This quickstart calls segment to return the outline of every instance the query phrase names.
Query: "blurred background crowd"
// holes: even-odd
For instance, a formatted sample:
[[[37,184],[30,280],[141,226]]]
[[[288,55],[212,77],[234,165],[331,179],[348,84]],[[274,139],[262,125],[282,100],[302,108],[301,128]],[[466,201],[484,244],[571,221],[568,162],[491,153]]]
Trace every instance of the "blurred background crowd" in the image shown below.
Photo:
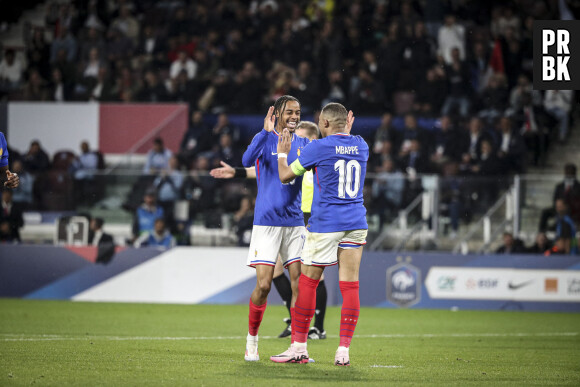
[[[473,1],[469,0],[298,0],[294,1],[256,0],[137,1],[125,0],[47,2],[44,26],[27,26],[25,48],[4,47],[0,70],[0,95],[7,101],[92,101],[130,103],[186,102],[190,107],[190,124],[179,149],[165,149],[162,138],[157,139],[141,175],[123,204],[126,211],[136,211],[146,195],[154,195],[166,212],[171,213],[174,200],[190,200],[190,216],[218,211],[233,213],[237,223],[252,210],[253,185],[215,180],[206,174],[222,160],[233,166],[241,166],[241,156],[250,139],[228,116],[265,113],[277,98],[288,93],[300,99],[303,116],[316,120],[317,111],[327,102],[340,102],[360,116],[380,117],[380,124],[363,135],[371,147],[367,193],[369,214],[379,216],[381,225],[392,219],[424,189],[418,176],[430,174],[440,175],[442,211],[451,218],[451,237],[456,235],[460,221],[469,222],[474,215],[485,212],[516,174],[525,174],[529,167],[543,167],[547,153],[570,140],[578,97],[571,91],[539,91],[532,88],[533,20],[574,19],[580,12],[575,2],[560,0]],[[103,198],[102,186],[90,171],[106,168],[102,154],[83,143],[78,154],[45,154],[40,141],[33,141],[28,150],[11,150],[12,170],[21,174],[22,188],[13,195],[32,209],[50,209],[51,204],[41,197],[51,182],[39,173],[50,170],[67,171],[74,196],[70,203],[95,202]],[[565,211],[577,226],[580,221],[580,188],[565,192]],[[18,20],[22,11],[37,2],[26,0],[10,6],[1,29]],[[545,231],[549,217],[553,217],[562,194],[554,199],[553,212],[541,215],[538,230]],[[565,177],[577,184],[574,164],[566,166]],[[172,215],[167,217],[170,227],[177,227]]]

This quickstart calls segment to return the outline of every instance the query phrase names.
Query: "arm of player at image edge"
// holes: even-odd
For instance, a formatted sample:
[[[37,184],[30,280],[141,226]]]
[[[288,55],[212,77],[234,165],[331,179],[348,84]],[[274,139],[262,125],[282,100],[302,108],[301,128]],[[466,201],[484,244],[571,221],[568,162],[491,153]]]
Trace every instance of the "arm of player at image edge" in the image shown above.
[[[306,171],[306,169],[302,167],[298,159],[296,160],[289,166],[287,162],[287,156],[291,149],[291,142],[292,136],[288,130],[289,129],[285,129],[279,137],[277,149],[278,157],[278,165],[279,177],[282,183],[288,183],[294,179],[298,176],[302,176]]]
[[[215,178],[220,179],[230,179],[235,177],[239,177],[251,179],[255,179],[256,177],[255,167],[241,168],[236,167],[236,169],[223,161],[219,162],[223,166],[219,168],[215,168],[210,171],[210,175]]]
[[[11,173],[9,170],[8,158],[9,156],[7,149],[7,143],[3,133],[0,132],[0,179],[4,180],[4,176],[6,176],[3,186],[7,188],[13,189],[19,187],[19,176],[15,173]]]

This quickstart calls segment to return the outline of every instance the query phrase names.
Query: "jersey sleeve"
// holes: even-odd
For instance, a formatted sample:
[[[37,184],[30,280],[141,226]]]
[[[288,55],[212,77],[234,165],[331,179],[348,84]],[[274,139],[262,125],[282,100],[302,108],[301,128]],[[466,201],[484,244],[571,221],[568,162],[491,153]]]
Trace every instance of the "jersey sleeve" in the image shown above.
[[[318,141],[312,141],[305,146],[302,150],[297,160],[304,169],[305,171],[312,169],[320,158],[320,152],[321,150]]]
[[[268,137],[268,132],[264,129],[255,135],[247,149],[244,153],[242,157],[242,163],[244,167],[250,167],[255,164],[255,160],[262,154],[262,151]]]
[[[8,166],[8,159],[9,155],[7,147],[7,143],[3,133],[0,132],[0,167],[3,167]]]

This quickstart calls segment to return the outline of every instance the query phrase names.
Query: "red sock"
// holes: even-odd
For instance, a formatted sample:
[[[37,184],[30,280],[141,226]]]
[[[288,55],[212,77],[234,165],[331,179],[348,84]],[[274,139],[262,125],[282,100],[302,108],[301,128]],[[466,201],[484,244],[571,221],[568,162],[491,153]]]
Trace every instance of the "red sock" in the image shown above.
[[[257,335],[266,307],[267,303],[262,304],[264,305],[256,306],[250,299],[249,306],[249,334],[253,336]]]
[[[311,320],[315,314],[316,300],[316,291],[319,281],[310,278],[301,273],[298,286],[299,291],[294,310],[294,317],[292,320],[292,331],[294,334],[294,341],[300,343],[306,343]]]
[[[357,281],[353,282],[339,281],[339,285],[343,300],[341,313],[340,332],[340,346],[349,347],[359,318],[360,305],[359,294],[359,282]]]
[[[292,307],[290,308],[291,324],[293,324],[295,317],[295,307]],[[295,339],[295,333],[294,329],[291,329],[291,343],[294,343]]]

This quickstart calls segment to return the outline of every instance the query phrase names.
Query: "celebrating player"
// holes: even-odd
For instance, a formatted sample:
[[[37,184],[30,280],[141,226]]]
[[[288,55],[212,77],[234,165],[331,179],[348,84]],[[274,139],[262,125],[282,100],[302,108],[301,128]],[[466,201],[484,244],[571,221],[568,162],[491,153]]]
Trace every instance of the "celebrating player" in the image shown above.
[[[9,164],[8,159],[9,155],[7,147],[7,142],[3,133],[0,131],[0,179],[3,179],[4,175],[6,176],[6,180],[4,182],[4,187],[9,188],[17,188],[19,184],[19,176],[15,173],[11,173],[9,169]]]
[[[314,326],[310,329],[308,337],[311,339],[326,339],[326,334],[324,327],[324,321],[327,299],[327,289],[322,278],[317,288],[316,303],[316,310]],[[273,282],[291,316],[292,315],[291,308],[292,290],[290,281],[284,273],[284,268],[280,260],[277,260],[273,276]],[[243,168],[234,168],[222,161],[221,163],[222,167],[213,169],[209,172],[213,177],[221,179],[227,179],[237,177],[256,178],[256,171],[255,167]],[[302,201],[301,208],[304,214],[304,221],[306,225],[310,217],[313,193],[313,173],[310,171],[304,175],[302,185]],[[313,122],[307,121],[301,121],[295,131],[296,135],[313,140],[318,139],[319,135],[318,127]],[[284,320],[288,325],[278,337],[283,338],[291,335],[291,317]]]
[[[257,282],[249,303],[249,330],[247,338],[245,357],[245,361],[258,361],[258,332],[267,304],[267,297],[271,288],[275,264],[279,256],[283,264],[289,271],[292,290],[292,303],[296,299],[298,279],[300,275],[300,259],[305,231],[303,216],[300,206],[302,177],[291,179],[284,183],[279,181],[277,155],[278,137],[282,130],[286,130],[288,147],[292,150],[291,162],[296,159],[300,149],[309,143],[308,139],[299,137],[293,134],[300,120],[300,105],[298,100],[291,96],[282,96],[276,100],[275,105],[269,109],[264,122],[264,129],[256,134],[241,160],[246,168],[255,165],[258,188],[252,233],[247,264],[256,269]]]
[[[302,150],[297,160],[293,161],[288,160],[296,151],[292,149],[290,133],[285,129],[280,137],[277,150],[279,177],[282,182],[291,181],[302,175],[309,169],[314,169],[315,181],[312,211],[302,255],[302,273],[299,280],[299,291],[292,322],[294,342],[287,351],[279,355],[270,357],[272,361],[283,363],[307,363],[309,359],[307,348],[307,333],[315,308],[315,292],[325,267],[339,263],[339,285],[343,300],[340,325],[340,343],[335,356],[335,364],[343,366],[350,365],[349,348],[359,316],[360,303],[359,298],[359,269],[368,228],[362,194],[369,151],[368,144],[359,136],[350,136],[350,127],[354,118],[340,103],[330,103],[323,108],[319,118],[319,126],[323,139],[312,142]]]

